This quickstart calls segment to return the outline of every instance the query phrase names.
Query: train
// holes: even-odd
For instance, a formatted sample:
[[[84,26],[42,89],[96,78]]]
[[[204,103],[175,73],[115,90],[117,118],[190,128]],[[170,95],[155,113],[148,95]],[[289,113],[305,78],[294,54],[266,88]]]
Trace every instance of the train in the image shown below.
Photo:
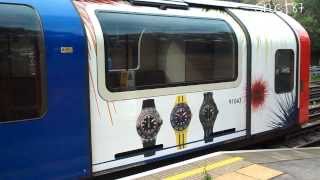
[[[77,179],[118,172],[141,166],[151,166],[155,163],[188,155],[190,153],[218,148],[223,149],[240,143],[244,144],[257,142],[283,134],[308,123],[310,47],[310,39],[306,30],[296,20],[285,14],[260,6],[219,1],[199,0],[58,0],[37,1],[33,0],[0,0],[0,143],[0,179]]]

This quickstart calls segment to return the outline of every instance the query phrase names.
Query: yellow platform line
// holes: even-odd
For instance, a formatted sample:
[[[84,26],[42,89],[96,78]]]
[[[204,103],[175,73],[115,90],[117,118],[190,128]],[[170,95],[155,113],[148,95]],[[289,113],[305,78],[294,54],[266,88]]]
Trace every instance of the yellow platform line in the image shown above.
[[[209,165],[198,168],[193,169],[173,176],[170,176],[164,179],[165,180],[178,180],[182,179],[199,174],[204,172],[207,171],[221,167],[234,163],[243,159],[244,158],[238,157],[234,157],[226,159],[217,162],[215,163],[209,164]]]

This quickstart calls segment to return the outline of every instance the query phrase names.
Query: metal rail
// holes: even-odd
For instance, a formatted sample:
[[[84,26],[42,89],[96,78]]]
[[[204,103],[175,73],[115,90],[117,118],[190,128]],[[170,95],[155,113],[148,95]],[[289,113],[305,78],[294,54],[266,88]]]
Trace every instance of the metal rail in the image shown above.
[[[270,140],[262,143],[257,144],[252,147],[249,148],[251,149],[267,149],[288,148],[299,148],[304,147],[319,146],[320,144],[320,124],[318,123],[314,123],[314,124],[304,127],[299,130],[279,138]]]
[[[309,110],[309,117],[311,121],[317,120],[320,119],[320,81],[313,81],[311,82],[310,83],[310,93]]]
[[[300,131],[293,134],[289,135],[286,136],[283,145],[287,147],[297,148],[302,147],[316,146],[320,145],[320,124],[318,123],[314,123],[314,124],[305,128],[302,128]],[[309,110],[309,118],[311,123],[320,121],[320,80],[316,80],[318,81],[311,81],[310,84],[310,91]]]
[[[320,127],[319,125],[315,125],[307,128],[305,128],[298,132],[291,135],[287,135],[285,138],[285,140],[284,144],[286,147],[295,148],[307,147],[318,144],[320,143]]]
[[[275,140],[269,141],[264,144],[260,144],[256,147],[259,148],[295,148],[315,146],[319,146],[320,144],[320,81],[318,80],[319,81],[314,81],[310,82],[310,92],[309,111],[309,115],[310,123],[307,124],[302,127],[297,131],[291,133],[287,135],[282,138]]]

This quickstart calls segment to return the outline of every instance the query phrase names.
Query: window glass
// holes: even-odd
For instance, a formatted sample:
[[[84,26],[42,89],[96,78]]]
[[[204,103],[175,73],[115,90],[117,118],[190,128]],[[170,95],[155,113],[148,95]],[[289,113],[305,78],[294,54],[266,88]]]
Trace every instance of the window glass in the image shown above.
[[[160,16],[135,14],[130,14],[98,12],[97,16],[101,24],[105,44],[106,84],[109,90],[115,92],[142,89],[149,89],[154,88],[206,83],[234,81],[237,77],[237,44],[235,34],[229,25],[223,20],[192,18]]]
[[[19,5],[0,4],[0,99],[0,122],[28,119],[40,117],[43,113],[45,108],[44,101],[43,82],[43,47],[41,27],[38,16],[32,8]]]
[[[286,50],[282,49],[284,50],[279,50],[276,52],[275,63],[275,89],[276,93],[283,93],[292,91],[294,83],[294,54],[293,50]]]

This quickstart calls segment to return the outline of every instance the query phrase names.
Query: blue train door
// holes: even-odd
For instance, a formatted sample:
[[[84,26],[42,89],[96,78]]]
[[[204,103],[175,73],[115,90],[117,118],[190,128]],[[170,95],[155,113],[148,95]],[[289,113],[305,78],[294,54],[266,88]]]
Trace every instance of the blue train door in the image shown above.
[[[0,147],[0,179],[34,179],[69,178],[89,176],[91,171],[90,162],[89,112],[88,108],[87,67],[86,48],[81,23],[70,1],[47,5],[41,2],[25,5],[25,1],[13,4],[0,2]],[[60,5],[59,11],[55,13],[47,10]],[[67,12],[62,20],[58,17],[62,12]]]

